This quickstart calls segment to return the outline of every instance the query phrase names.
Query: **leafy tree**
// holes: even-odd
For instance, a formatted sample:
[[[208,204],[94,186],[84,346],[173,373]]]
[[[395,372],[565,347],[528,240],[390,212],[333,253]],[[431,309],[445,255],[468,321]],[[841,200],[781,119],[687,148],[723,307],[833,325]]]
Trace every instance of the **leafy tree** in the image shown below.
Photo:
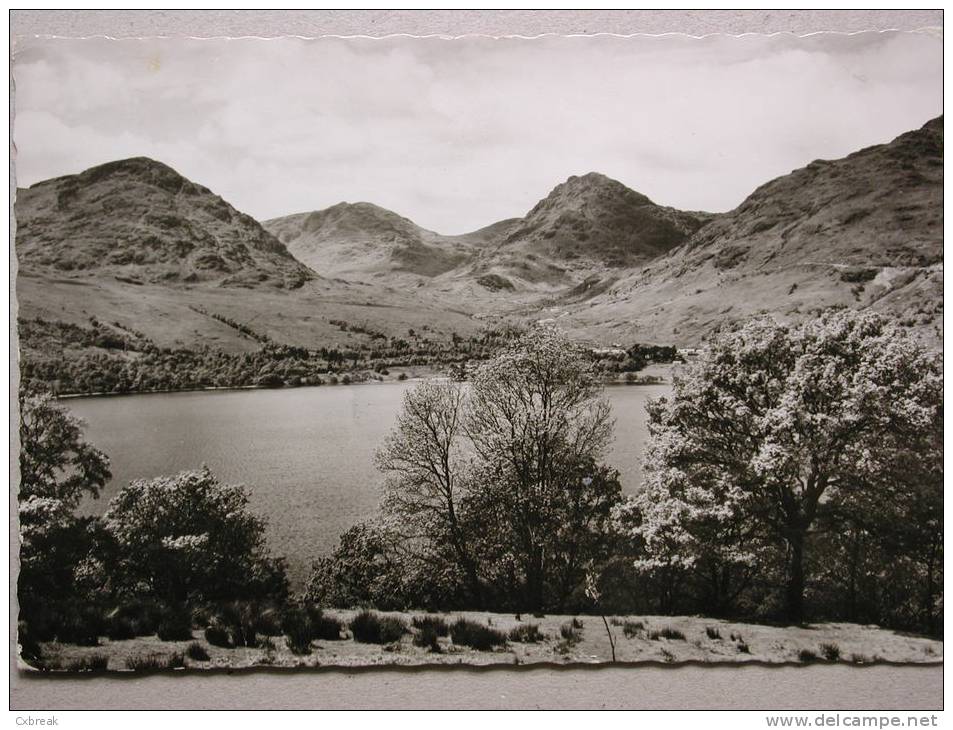
[[[248,498],[243,487],[220,484],[206,467],[198,471],[186,471],[174,476],[134,481],[116,495],[103,518],[104,527],[114,541],[114,553],[104,562],[115,570],[115,579],[126,591],[147,593],[172,603],[181,603],[188,600],[219,600],[262,597],[281,598],[288,591],[283,560],[270,558],[265,552],[264,523],[248,510]]]
[[[715,336],[701,358],[673,380],[673,395],[650,408],[649,494],[642,499],[640,534],[645,537],[649,560],[671,560],[668,550],[692,563],[711,550],[722,566],[756,564],[760,534],[785,550],[785,602],[787,617],[798,622],[804,617],[805,559],[808,538],[823,512],[838,504],[855,513],[881,514],[902,502],[912,486],[902,476],[912,463],[929,464],[927,471],[940,474],[938,436],[941,427],[942,383],[940,362],[906,331],[873,314],[838,311],[800,325],[784,325],[762,318]]]
[[[554,328],[540,328],[529,333],[477,370],[473,381],[466,427],[484,475],[485,490],[473,499],[479,511],[494,508],[498,518],[480,530],[484,537],[495,541],[511,559],[522,583],[523,607],[530,611],[542,610],[547,603],[562,604],[572,589],[569,574],[582,581],[585,565],[592,557],[586,547],[595,547],[592,535],[603,531],[602,519],[621,496],[616,473],[597,467],[598,460],[611,438],[613,423],[608,402],[602,396],[602,389],[585,349]]]
[[[20,426],[20,500],[38,497],[60,501],[66,509],[71,510],[77,506],[84,492],[96,497],[100,489],[111,477],[108,458],[102,452],[84,441],[82,433],[84,423],[61,406],[48,393],[31,393],[20,398],[21,419]]]

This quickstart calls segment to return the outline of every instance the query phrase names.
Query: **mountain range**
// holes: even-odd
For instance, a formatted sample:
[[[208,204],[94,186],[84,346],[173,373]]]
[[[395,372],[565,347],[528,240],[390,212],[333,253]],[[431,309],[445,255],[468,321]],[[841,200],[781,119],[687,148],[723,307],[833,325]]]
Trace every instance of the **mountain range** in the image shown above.
[[[783,318],[803,318],[826,306],[886,310],[936,343],[942,333],[942,116],[891,141],[833,161],[818,160],[761,186],[732,211],[717,214],[668,208],[597,172],[568,178],[525,214],[464,235],[448,236],[424,229],[405,217],[367,202],[345,203],[259,222],[160,162],[144,158],[123,159],[16,191],[19,316],[81,322],[93,316],[133,327],[163,346],[209,346],[243,352],[258,346],[225,320],[249,325],[277,342],[307,346],[348,342],[358,336],[335,325],[343,319],[392,336],[425,327],[437,334],[472,333],[496,322],[552,320],[594,342],[648,342],[692,346],[725,322],[764,312]]]

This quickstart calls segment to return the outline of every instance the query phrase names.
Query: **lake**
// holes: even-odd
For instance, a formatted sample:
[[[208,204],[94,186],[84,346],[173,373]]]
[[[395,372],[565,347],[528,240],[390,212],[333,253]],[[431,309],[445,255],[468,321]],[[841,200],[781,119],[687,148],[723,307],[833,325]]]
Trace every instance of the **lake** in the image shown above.
[[[98,500],[86,500],[79,510],[86,514],[101,514],[120,487],[133,479],[168,474],[207,465],[221,481],[247,485],[253,511],[267,519],[269,545],[276,554],[287,556],[293,584],[299,587],[306,580],[313,559],[334,549],[339,535],[350,526],[375,514],[379,498],[381,477],[373,465],[373,453],[393,425],[403,394],[413,383],[378,383],[272,390],[217,391],[80,398],[64,402],[87,423],[86,438],[110,457],[113,478]],[[640,483],[642,453],[647,435],[645,405],[648,400],[668,392],[669,385],[613,386],[606,389],[616,421],[615,439],[606,460],[621,471],[624,492],[632,493]]]

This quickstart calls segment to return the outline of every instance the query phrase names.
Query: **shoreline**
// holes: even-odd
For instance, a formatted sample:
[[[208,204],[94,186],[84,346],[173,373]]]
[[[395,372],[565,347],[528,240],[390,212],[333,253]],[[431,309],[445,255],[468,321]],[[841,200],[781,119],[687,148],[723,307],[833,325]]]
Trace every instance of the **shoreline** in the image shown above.
[[[232,386],[213,386],[197,388],[182,388],[176,389],[98,392],[54,394],[56,400],[153,395],[167,395],[180,393],[233,392],[256,390],[276,391],[324,387],[348,387],[358,385],[382,385],[417,382],[423,381],[436,374],[409,376],[402,380],[397,378],[357,380],[347,383],[334,383],[286,385],[280,387],[260,385]],[[626,382],[622,380],[602,381],[605,387],[623,386],[628,387],[671,385],[669,381],[663,379],[656,382]]]

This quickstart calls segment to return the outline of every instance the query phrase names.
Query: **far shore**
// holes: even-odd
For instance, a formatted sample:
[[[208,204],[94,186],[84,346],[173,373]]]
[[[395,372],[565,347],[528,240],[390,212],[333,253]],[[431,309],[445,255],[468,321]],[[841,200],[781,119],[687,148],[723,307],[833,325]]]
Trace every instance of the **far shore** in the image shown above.
[[[321,384],[305,383],[294,385],[273,386],[261,385],[231,386],[212,386],[197,388],[186,388],[153,390],[107,391],[83,393],[61,393],[54,396],[57,400],[69,400],[73,399],[129,396],[211,392],[233,392],[253,390],[272,390],[276,391],[306,388],[345,387],[360,385],[383,385],[419,382],[442,374],[435,371],[428,374],[419,373],[402,379],[394,377],[355,379],[347,383],[342,382],[332,383],[325,382]],[[629,387],[666,385],[670,382],[665,379],[654,382],[628,382],[617,379],[603,381],[606,387],[622,386]]]

